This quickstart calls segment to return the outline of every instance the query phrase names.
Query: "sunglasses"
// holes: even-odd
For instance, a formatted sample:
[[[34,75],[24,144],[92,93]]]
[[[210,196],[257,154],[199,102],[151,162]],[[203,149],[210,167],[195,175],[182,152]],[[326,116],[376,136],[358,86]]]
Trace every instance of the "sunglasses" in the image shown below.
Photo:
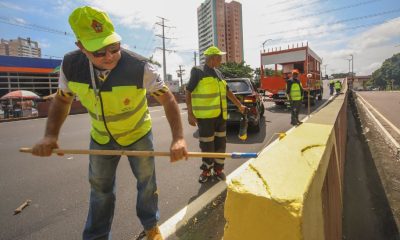
[[[120,51],[120,43],[116,43],[111,45],[110,45],[99,50],[93,52],[89,52],[96,58],[98,58],[106,56],[108,50],[109,53],[114,54]]]

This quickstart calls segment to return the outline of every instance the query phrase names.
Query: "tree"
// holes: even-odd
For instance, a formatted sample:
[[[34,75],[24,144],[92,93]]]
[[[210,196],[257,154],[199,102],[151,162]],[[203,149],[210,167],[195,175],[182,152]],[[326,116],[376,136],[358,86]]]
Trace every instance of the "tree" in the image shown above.
[[[334,73],[336,74],[332,74],[331,76],[336,79],[337,78],[344,78],[348,77],[349,74],[347,73]]]
[[[241,78],[239,77],[248,78],[253,78],[254,71],[250,66],[245,64],[245,62],[237,63],[233,62],[229,62],[227,63],[223,63],[219,68],[219,69],[226,78]]]
[[[157,67],[161,67],[161,64],[155,60],[154,61],[153,56],[154,55],[150,56],[148,60],[149,60],[149,62],[153,64],[159,66]]]
[[[371,81],[372,86],[381,88],[382,89],[388,88],[391,89],[392,83],[395,87],[400,85],[400,53],[396,53],[392,57],[385,60],[380,68],[373,72],[372,76]]]

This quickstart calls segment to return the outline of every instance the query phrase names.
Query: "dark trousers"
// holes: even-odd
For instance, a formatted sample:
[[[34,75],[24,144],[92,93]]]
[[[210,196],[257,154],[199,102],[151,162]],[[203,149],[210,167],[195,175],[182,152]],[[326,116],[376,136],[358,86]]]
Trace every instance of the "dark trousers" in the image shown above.
[[[297,125],[295,124],[299,123],[299,121],[298,117],[302,102],[303,101],[300,100],[296,101],[291,101],[291,124],[293,125]]]
[[[225,153],[226,149],[226,122],[223,118],[221,114],[218,118],[201,119],[197,119],[198,123],[199,133],[200,148],[202,152],[218,152]],[[209,158],[202,158],[202,164],[200,169],[204,170],[211,169],[213,166],[215,170],[222,170],[224,167],[224,158],[219,159]]]

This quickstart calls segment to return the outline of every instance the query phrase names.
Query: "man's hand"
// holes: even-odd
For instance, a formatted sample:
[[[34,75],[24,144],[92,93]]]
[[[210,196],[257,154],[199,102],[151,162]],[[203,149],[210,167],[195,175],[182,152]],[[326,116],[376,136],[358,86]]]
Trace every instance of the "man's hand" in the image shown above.
[[[52,137],[45,137],[43,138],[33,146],[32,150],[32,154],[38,156],[43,156],[41,157],[49,156],[52,154],[52,150],[58,148],[59,148],[57,141],[57,139]],[[64,154],[59,154],[57,155],[61,156]]]
[[[175,162],[182,159],[183,158],[188,159],[188,155],[186,141],[182,138],[180,138],[180,139],[172,141],[170,149],[170,162]]]
[[[196,126],[197,124],[197,120],[193,114],[192,112],[188,112],[188,121],[191,126]]]
[[[239,111],[243,114],[244,114],[247,108],[245,105],[241,104],[238,108],[239,108]]]

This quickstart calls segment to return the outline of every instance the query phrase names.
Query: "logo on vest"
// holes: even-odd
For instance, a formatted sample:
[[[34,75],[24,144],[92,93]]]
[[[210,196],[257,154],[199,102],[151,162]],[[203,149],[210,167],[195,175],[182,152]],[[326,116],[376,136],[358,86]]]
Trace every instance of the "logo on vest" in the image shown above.
[[[96,20],[92,20],[92,22],[91,26],[94,30],[96,33],[100,33],[103,32],[103,28],[101,23],[97,22]]]
[[[127,98],[123,101],[124,105],[128,105],[130,102],[131,101]]]

